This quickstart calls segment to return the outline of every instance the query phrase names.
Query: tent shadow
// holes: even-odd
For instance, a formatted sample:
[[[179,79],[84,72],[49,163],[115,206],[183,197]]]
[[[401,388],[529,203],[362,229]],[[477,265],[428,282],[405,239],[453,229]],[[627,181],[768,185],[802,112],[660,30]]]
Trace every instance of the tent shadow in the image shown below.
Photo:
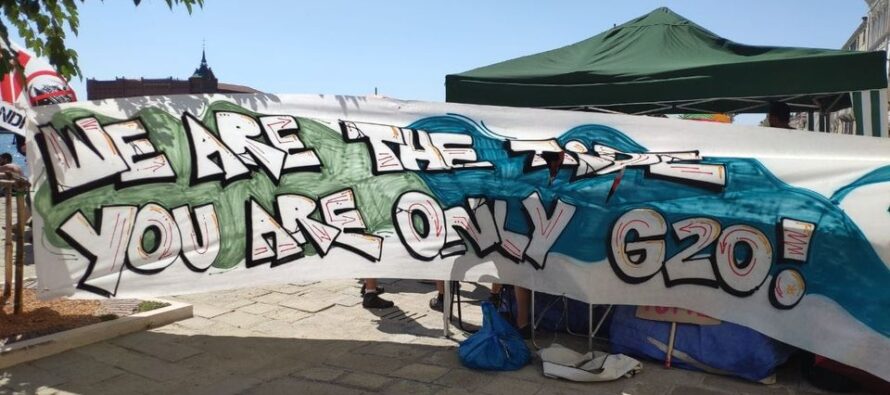
[[[360,391],[351,384],[331,384],[324,381],[338,381],[356,371],[379,375],[387,375],[409,364],[418,363],[441,365],[451,368],[460,367],[455,347],[368,341],[196,335],[183,335],[150,331],[139,333],[84,347],[0,371],[0,392],[31,394],[59,391],[70,393],[240,393],[338,393]],[[398,381],[396,376],[386,379],[391,383]]]
[[[779,368],[777,387],[745,382],[738,379],[676,369],[660,369],[661,361],[644,362],[643,374],[606,383],[574,383],[543,378],[539,361],[534,361],[518,371],[494,373],[468,370],[461,365],[455,344],[409,343],[379,340],[323,339],[287,337],[266,337],[241,329],[212,327],[204,331],[216,335],[198,334],[173,326],[124,336],[9,368],[0,371],[0,393],[34,394],[61,391],[80,394],[131,393],[199,393],[208,394],[231,393],[255,394],[278,393],[356,393],[369,390],[367,381],[372,379],[380,385],[372,391],[395,392],[408,382],[427,394],[451,388],[472,392],[491,388],[486,386],[495,379],[521,382],[528,386],[554,387],[556,392],[579,393],[618,393],[630,389],[637,393],[667,393],[678,383],[706,380],[710,387],[723,386],[737,392],[759,393],[790,388],[805,392],[816,390],[801,380],[798,366],[791,364]],[[559,342],[578,350],[583,349],[583,341],[569,337]],[[409,373],[421,368],[433,376],[411,379]],[[333,332],[319,332],[318,336],[333,336]]]

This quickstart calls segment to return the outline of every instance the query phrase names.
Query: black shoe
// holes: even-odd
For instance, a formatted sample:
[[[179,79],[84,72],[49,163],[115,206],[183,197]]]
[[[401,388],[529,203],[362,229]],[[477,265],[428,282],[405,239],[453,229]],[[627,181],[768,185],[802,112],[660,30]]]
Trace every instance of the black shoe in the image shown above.
[[[531,325],[527,325],[521,328],[517,328],[517,330],[523,339],[531,339],[532,335],[532,329]]]
[[[390,308],[394,306],[394,302],[385,300],[379,297],[377,293],[373,292],[367,292],[363,296],[362,306],[367,309],[381,309]]]
[[[385,289],[383,287],[379,287],[379,285],[376,289],[376,293],[379,295],[385,293]],[[366,293],[366,285],[364,284],[362,284],[360,292],[360,293],[363,297]]]
[[[429,305],[429,306],[432,310],[442,312],[444,309],[444,295],[442,294],[438,294],[438,295],[430,300]]]
[[[501,302],[501,298],[499,293],[490,293],[490,295],[488,299],[489,303],[490,301],[496,309],[500,307]]]

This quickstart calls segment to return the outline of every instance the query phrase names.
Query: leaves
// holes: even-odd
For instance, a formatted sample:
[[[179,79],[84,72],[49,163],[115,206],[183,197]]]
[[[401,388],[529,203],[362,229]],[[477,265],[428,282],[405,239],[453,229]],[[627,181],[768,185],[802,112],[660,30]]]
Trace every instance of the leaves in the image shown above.
[[[2,18],[0,18],[0,75],[4,75],[15,69],[22,69],[14,52],[8,34],[10,25],[22,37],[24,46],[31,50],[38,56],[45,56],[49,61],[64,78],[69,79],[82,76],[78,61],[77,52],[65,45],[66,33],[71,32],[76,36],[80,28],[78,7],[85,0],[0,0]],[[191,14],[195,6],[202,8],[205,0],[164,0],[170,10],[182,5]],[[139,6],[142,0],[133,0],[135,6]]]

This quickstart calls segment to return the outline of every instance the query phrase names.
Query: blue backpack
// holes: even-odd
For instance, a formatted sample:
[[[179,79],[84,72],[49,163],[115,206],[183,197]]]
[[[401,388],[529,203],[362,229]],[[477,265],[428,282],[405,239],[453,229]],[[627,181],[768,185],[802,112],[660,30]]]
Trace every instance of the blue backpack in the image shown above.
[[[458,350],[460,359],[465,366],[473,369],[507,371],[520,369],[530,361],[530,352],[520,334],[506,321],[498,314],[495,308],[490,302],[484,301],[482,305],[483,319],[483,325],[481,329],[461,343]]]

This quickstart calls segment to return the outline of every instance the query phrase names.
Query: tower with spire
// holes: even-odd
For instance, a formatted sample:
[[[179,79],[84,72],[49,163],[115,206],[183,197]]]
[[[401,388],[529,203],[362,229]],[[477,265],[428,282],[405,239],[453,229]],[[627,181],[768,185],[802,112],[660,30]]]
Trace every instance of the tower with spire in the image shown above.
[[[186,80],[171,77],[165,78],[125,78],[121,77],[104,81],[88,78],[86,86],[88,100],[97,100],[139,96],[160,95],[207,94],[215,93],[226,94],[238,94],[263,93],[248,86],[219,82],[208,63],[206,56],[206,48],[202,44],[202,54],[200,64]]]
[[[217,91],[218,86],[218,82],[211,68],[208,64],[206,58],[206,48],[202,48],[202,56],[200,64],[189,79],[190,89],[191,93],[213,93]]]

